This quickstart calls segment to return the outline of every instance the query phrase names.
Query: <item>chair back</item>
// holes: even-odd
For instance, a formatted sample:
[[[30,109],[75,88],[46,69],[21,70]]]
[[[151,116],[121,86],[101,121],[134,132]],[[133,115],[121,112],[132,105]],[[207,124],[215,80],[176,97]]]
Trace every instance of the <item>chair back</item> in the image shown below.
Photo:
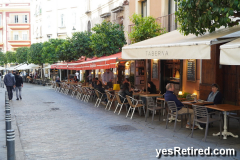
[[[109,100],[111,100],[111,93],[110,92],[106,92],[107,98]]]
[[[208,112],[206,107],[204,106],[193,105],[194,112],[194,116],[197,117],[202,117],[200,118],[207,117],[208,117]]]
[[[171,113],[177,112],[177,107],[175,101],[167,101],[167,105],[169,110],[173,112]]]
[[[102,93],[95,89],[95,94],[96,94],[98,98],[102,98],[100,96]]]
[[[132,104],[132,100],[135,100],[133,98],[127,95],[126,94],[126,98],[128,102],[131,107],[135,107],[133,103]],[[137,104],[136,103],[136,105],[137,105]]]
[[[120,97],[118,93],[115,93],[116,98],[118,103],[121,104],[122,104]]]
[[[148,97],[146,98],[148,106],[155,106],[156,104],[153,98],[154,97]]]

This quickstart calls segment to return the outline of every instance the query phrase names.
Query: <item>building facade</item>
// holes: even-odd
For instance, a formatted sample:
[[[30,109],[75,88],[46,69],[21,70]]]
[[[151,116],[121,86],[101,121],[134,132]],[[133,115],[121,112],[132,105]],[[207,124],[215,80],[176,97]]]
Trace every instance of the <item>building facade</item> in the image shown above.
[[[30,8],[30,0],[23,0],[20,4],[18,0],[13,1],[5,0],[6,1],[1,1],[0,6],[0,51],[4,52],[9,51],[14,51],[19,47],[30,46],[31,42],[31,29]]]
[[[86,0],[84,1],[86,2],[81,5],[80,14],[80,31],[91,31],[91,28],[98,24],[102,23],[105,20],[110,22],[119,24],[123,26],[124,26],[125,36],[127,39],[127,27],[130,23],[129,18],[129,1],[127,0],[100,0],[102,1],[96,0]]]
[[[70,0],[66,1],[62,0],[32,0],[31,3],[32,20],[33,24],[32,31],[32,43],[42,42],[47,41],[51,38],[59,38],[64,39],[68,37],[71,37],[73,32],[80,31],[80,14],[81,6],[84,5],[81,1]]]

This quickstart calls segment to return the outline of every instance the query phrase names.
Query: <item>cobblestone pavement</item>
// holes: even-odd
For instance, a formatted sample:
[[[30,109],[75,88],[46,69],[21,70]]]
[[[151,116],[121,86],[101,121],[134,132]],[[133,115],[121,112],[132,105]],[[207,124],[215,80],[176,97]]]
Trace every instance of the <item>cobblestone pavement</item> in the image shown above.
[[[119,115],[113,113],[114,106],[110,111],[106,111],[103,105],[95,109],[93,102],[86,103],[66,95],[62,94],[43,86],[28,84],[24,84],[23,91],[23,100],[17,102],[15,95],[12,103],[11,101],[12,113],[16,121],[15,129],[19,131],[20,140],[16,140],[18,151],[17,159],[36,160],[102,160],[145,160],[156,159],[156,149],[179,147],[184,148],[190,147],[199,148],[204,148],[208,147],[215,148],[233,148],[240,152],[239,138],[234,138],[230,137],[226,140],[221,140],[217,137],[210,136],[219,130],[218,123],[214,124],[214,128],[209,128],[209,133],[207,138],[207,142],[203,142],[204,130],[195,130],[193,139],[190,136],[190,130],[181,127],[180,123],[177,124],[176,132],[173,132],[173,123],[170,123],[169,128],[165,130],[165,122],[161,120],[160,123],[157,119],[151,124],[150,117],[146,123],[144,117],[135,113],[133,119],[125,118],[126,112],[125,110]],[[194,159],[202,159],[206,158],[213,159],[240,159],[239,153],[234,157],[194,157]],[[162,156],[161,159],[193,159],[193,157],[166,157]],[[129,131],[120,131],[117,126],[130,125]],[[233,130],[238,127],[238,123],[230,124],[234,134],[239,134],[239,130]],[[0,95],[3,96],[4,92],[0,91]]]

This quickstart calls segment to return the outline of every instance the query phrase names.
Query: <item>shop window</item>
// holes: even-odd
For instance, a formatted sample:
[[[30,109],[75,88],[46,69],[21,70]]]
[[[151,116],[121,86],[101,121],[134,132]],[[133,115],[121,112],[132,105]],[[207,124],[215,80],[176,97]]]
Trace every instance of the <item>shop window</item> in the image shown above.
[[[142,3],[141,5],[142,9],[141,7],[142,14],[141,12],[142,16],[143,17],[147,17],[147,0],[145,0],[140,3]]]

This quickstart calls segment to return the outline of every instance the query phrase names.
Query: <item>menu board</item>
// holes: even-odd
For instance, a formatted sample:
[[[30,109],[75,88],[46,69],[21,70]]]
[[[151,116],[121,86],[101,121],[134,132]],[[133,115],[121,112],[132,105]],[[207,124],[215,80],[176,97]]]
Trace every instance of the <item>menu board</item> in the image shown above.
[[[135,85],[141,85],[141,86],[145,84],[145,62],[144,60],[138,60],[136,61],[135,62],[135,68],[136,66],[135,71]]]
[[[152,78],[154,79],[158,79],[158,61],[153,61],[152,68]]]
[[[187,60],[187,81],[194,81],[195,83],[196,79],[196,60]]]

